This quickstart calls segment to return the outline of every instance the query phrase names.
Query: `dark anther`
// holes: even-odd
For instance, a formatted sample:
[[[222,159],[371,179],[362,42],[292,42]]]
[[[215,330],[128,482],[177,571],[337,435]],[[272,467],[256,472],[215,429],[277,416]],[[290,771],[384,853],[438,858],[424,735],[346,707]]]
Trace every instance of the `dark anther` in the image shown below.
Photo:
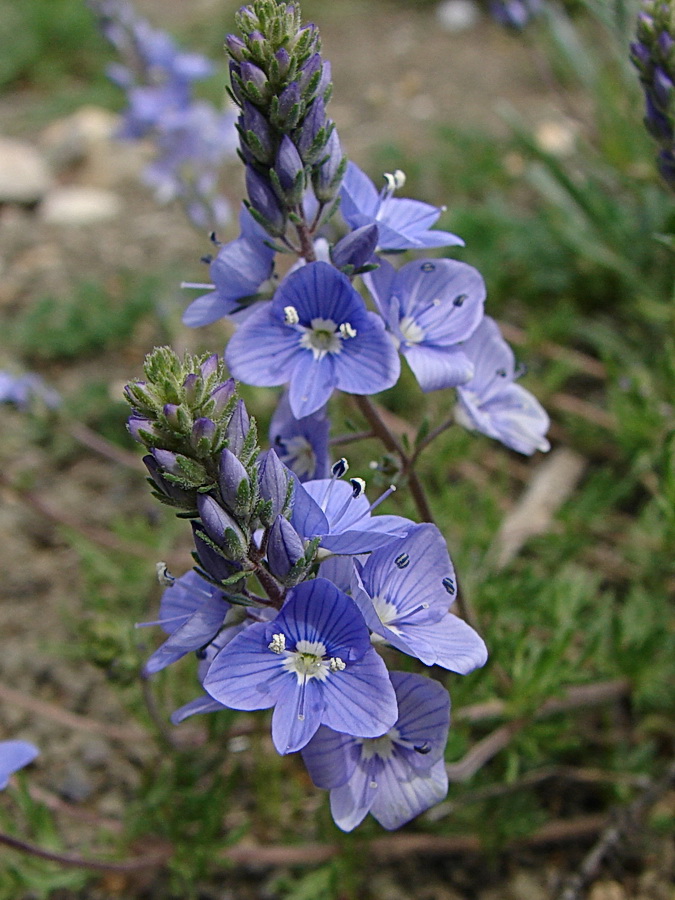
[[[453,301],[453,305],[458,308],[461,307],[468,296],[467,294],[459,294]]]
[[[507,373],[505,369],[501,368],[503,369],[500,369],[496,370],[496,375],[505,378],[507,377]]]
[[[352,497],[355,499],[360,496],[363,492],[365,488],[365,484],[362,479],[357,478],[348,479],[352,487]]]
[[[206,255],[201,256],[200,261],[208,265],[212,263],[213,261],[213,256],[210,254],[206,254]]]
[[[421,264],[420,269],[423,272],[427,273],[435,271],[435,265],[430,262],[425,262]]]
[[[442,584],[445,589],[450,595],[454,595],[456,590],[454,581],[450,577],[446,577],[442,580]]]
[[[348,464],[346,458],[340,458],[332,467],[331,471],[333,476],[337,478],[342,478],[348,469]]]
[[[430,742],[426,741],[419,745],[414,745],[414,751],[422,755],[426,755],[431,751],[432,747]]]
[[[410,562],[410,558],[408,553],[402,553],[395,558],[395,564],[399,569],[403,569],[407,567]]]

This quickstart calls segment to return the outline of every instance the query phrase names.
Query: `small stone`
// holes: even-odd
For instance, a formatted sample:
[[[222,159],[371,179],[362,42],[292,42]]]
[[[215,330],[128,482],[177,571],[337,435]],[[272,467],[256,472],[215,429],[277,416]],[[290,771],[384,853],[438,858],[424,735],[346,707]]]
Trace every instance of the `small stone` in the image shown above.
[[[52,180],[50,171],[44,158],[32,144],[14,139],[0,137],[0,203],[35,204],[48,192]]]
[[[478,5],[472,0],[444,0],[437,6],[436,13],[438,22],[442,29],[450,33],[460,33],[468,30],[476,25],[480,16]]]
[[[526,871],[519,871],[509,880],[508,887],[504,897],[510,900],[548,900],[550,893],[542,882],[542,879],[530,872]]]
[[[588,894],[588,900],[627,900],[627,896],[625,891],[621,884],[615,881],[604,880],[594,883]]]
[[[84,764],[91,768],[96,768],[106,766],[110,761],[112,754],[108,742],[101,738],[94,737],[89,739],[82,745],[81,752],[81,757]]]
[[[78,762],[72,762],[67,766],[65,774],[58,786],[58,790],[61,796],[68,801],[77,803],[82,802],[89,798],[93,791],[93,785],[85,769]]]
[[[122,207],[122,201],[118,195],[110,191],[99,188],[89,187],[65,186],[54,189],[47,195],[39,210],[44,223],[55,225],[82,226],[110,220],[120,214]]]

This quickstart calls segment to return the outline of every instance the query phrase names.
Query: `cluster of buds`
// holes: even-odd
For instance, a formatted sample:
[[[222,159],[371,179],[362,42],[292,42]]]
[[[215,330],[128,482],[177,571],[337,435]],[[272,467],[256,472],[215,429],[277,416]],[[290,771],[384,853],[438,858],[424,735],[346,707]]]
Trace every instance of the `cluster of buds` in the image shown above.
[[[675,7],[667,0],[644,0],[637,20],[636,41],[631,44],[631,58],[638,71],[645,93],[645,127],[659,144],[658,167],[661,175],[671,188],[675,188]]]
[[[323,207],[335,200],[346,165],[334,125],[326,116],[325,106],[331,94],[330,64],[322,60],[319,32],[314,25],[301,26],[299,10],[293,5],[279,4],[273,0],[258,0],[238,12],[236,20],[242,36],[227,35],[225,44],[230,57],[231,95],[241,110],[238,122],[241,155],[246,167],[246,181],[250,212],[271,236],[283,237],[288,221],[301,226],[307,217],[320,218]],[[311,184],[319,209],[309,210],[303,208],[307,187]]]
[[[245,604],[250,598],[245,586],[247,576],[254,573],[268,595],[256,601],[280,606],[284,588],[302,578],[314,558],[316,543],[306,546],[287,521],[295,480],[274,451],[259,453],[256,428],[217,355],[179,359],[170,348],[157,348],[145,361],[145,380],[130,383],[125,390],[133,411],[129,421],[130,434],[150,451],[144,458],[156,497],[192,520],[196,549],[196,559],[202,575],[221,589],[234,590]]]

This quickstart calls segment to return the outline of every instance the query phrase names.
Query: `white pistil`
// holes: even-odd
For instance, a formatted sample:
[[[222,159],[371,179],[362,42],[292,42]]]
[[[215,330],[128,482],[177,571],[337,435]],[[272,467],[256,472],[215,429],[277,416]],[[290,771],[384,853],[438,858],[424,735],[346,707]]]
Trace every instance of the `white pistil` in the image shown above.
[[[299,315],[296,308],[291,305],[284,307],[284,318],[285,324],[290,326],[295,325],[299,323]]]
[[[320,360],[328,353],[339,354],[342,348],[342,336],[338,330],[337,324],[331,319],[317,318],[311,320],[310,328],[303,327],[303,332],[299,342],[301,347],[311,350],[315,359]]]
[[[342,338],[348,339],[349,338],[353,338],[357,336],[357,332],[349,322],[344,322],[339,327],[339,332]]]
[[[282,665],[287,671],[296,675],[299,683],[303,684],[315,677],[320,681],[325,681],[331,672],[341,671],[345,666],[344,662],[337,657],[326,660],[326,647],[321,641],[315,641],[299,640],[296,645],[296,649],[290,652],[286,651],[286,657]]]
[[[286,643],[286,636],[282,633],[278,633],[272,635],[272,641],[268,645],[268,649],[277,654],[281,654],[285,651]]]
[[[394,603],[387,599],[378,595],[372,598],[373,607],[381,623],[391,630],[396,635],[400,635],[400,629],[392,624],[399,617],[399,613],[398,609]]]
[[[399,736],[398,728],[392,727],[386,734],[376,738],[370,738],[362,739],[361,746],[361,758],[365,761],[377,756],[384,760],[388,760],[393,755],[394,749],[394,743]],[[370,786],[374,788],[378,786],[373,781]]]
[[[425,334],[424,330],[417,324],[413,317],[409,316],[404,316],[399,323],[399,329],[405,342],[409,344],[417,344],[424,340]]]

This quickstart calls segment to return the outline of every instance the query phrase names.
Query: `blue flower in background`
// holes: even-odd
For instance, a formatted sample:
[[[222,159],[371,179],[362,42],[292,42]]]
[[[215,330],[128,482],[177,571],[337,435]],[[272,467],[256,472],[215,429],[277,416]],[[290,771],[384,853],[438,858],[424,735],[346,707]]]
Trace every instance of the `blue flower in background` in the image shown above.
[[[29,373],[18,376],[13,375],[6,371],[0,371],[0,403],[8,403],[14,405],[22,411],[28,410],[32,402],[41,401],[47,408],[55,409],[62,403],[61,398],[57,391],[46,384],[40,376],[34,373]]]
[[[26,766],[36,758],[39,752],[36,747],[26,741],[18,740],[7,740],[5,741],[0,741],[0,790],[6,788],[8,784],[10,776],[20,769]]]
[[[470,339],[464,344],[462,349],[474,364],[474,375],[470,381],[457,388],[459,403],[456,412],[458,422],[469,429],[478,431],[525,455],[531,455],[537,450],[546,451],[551,447],[545,436],[550,424],[549,417],[537,399],[527,390],[514,382],[518,375],[512,350],[501,335],[497,323],[489,317],[485,317]]]
[[[443,756],[450,722],[450,698],[446,690],[437,682],[416,674],[390,672],[390,678],[395,690],[399,713],[396,724],[382,737],[360,739],[322,726],[301,753],[314,783],[319,787],[330,790],[331,811],[336,824],[344,831],[351,831],[370,813],[386,830],[396,829],[444,798],[447,792],[448,782]]]
[[[335,388],[353,394],[374,394],[396,384],[400,370],[398,357],[379,316],[367,310],[364,302],[347,277],[325,262],[313,262],[299,268],[283,281],[271,302],[253,311],[231,338],[225,353],[226,360],[234,377],[248,384],[258,386],[276,386],[288,383],[290,409],[296,418],[303,418],[319,410],[327,401]]]
[[[371,645],[368,629],[354,601],[324,578],[301,583],[290,592],[281,610],[272,622],[251,624],[230,642],[215,658],[204,681],[204,687],[218,701],[231,708],[245,710],[273,708],[272,739],[278,752],[283,754],[302,749],[322,724],[339,731],[362,737],[378,737],[392,727],[397,717],[396,699],[385,664]]]
[[[484,642],[466,622],[448,611],[456,593],[456,577],[443,537],[434,525],[424,524],[412,528],[404,538],[396,540],[373,552],[363,566],[356,561],[352,581],[352,594],[370,629],[394,647],[421,660],[426,665],[438,665],[455,672],[466,674],[485,664],[488,654]]]
[[[409,262],[397,271],[384,259],[378,268],[363,277],[396,345],[409,364],[424,392],[455,386],[468,380],[473,375],[473,366],[460,344],[472,334],[482,319],[486,290],[482,276],[476,269],[462,262],[448,259],[428,260]]]
[[[438,230],[430,230],[442,213],[442,209],[420,201],[404,198],[396,198],[392,195],[397,188],[402,187],[405,179],[401,172],[385,176],[387,184],[379,194],[368,176],[352,162],[348,162],[340,193],[341,202],[340,210],[344,219],[353,230],[373,223],[377,224],[379,231],[379,248],[383,251],[389,251],[463,245],[462,239],[451,233]]]

